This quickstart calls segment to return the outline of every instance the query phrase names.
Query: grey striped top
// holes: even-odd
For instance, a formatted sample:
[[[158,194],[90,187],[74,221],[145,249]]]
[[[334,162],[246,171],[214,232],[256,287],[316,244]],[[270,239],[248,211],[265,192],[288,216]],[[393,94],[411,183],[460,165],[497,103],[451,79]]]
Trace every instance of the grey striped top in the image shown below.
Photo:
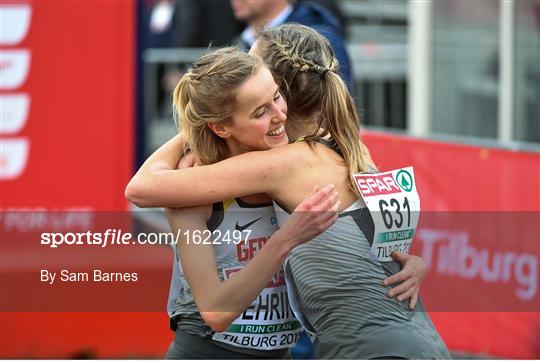
[[[363,359],[382,357],[396,357],[412,359],[450,358],[447,348],[434,327],[428,315],[420,304],[413,313],[408,310],[406,303],[400,303],[387,297],[388,288],[382,286],[383,279],[399,270],[399,265],[394,262],[380,263],[370,252],[374,226],[368,210],[363,207],[363,202],[359,200],[349,208],[341,212],[337,222],[325,232],[309,242],[295,248],[287,259],[285,270],[289,292],[290,303],[297,317],[314,336],[314,342],[318,358]],[[289,214],[274,202],[279,224],[283,223]]]

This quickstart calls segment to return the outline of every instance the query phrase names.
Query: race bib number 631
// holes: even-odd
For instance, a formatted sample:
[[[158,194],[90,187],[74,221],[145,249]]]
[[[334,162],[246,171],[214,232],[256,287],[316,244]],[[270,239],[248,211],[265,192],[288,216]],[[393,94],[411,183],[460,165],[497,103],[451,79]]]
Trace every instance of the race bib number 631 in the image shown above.
[[[414,177],[413,166],[376,174],[354,174],[355,183],[367,206],[374,222],[375,228],[373,243],[371,249],[372,254],[380,261],[392,261],[390,255],[393,251],[408,252],[412,242],[418,222],[420,210],[420,200],[417,191]]]

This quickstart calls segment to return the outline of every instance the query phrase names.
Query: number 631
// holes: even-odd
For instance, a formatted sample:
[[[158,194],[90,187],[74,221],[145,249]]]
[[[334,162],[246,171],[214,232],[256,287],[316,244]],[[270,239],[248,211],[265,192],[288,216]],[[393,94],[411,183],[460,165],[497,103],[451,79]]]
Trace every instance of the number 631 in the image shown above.
[[[410,207],[407,196],[405,197],[402,205],[394,198],[390,198],[390,205],[386,200],[382,199],[379,202],[379,206],[382,216],[385,225],[387,229],[393,228],[394,223],[397,228],[401,228],[403,224],[404,217],[401,211],[402,208],[407,211],[407,227],[411,226],[410,225]],[[393,212],[388,210],[388,207],[393,207],[396,209],[393,211],[398,219],[394,219]]]

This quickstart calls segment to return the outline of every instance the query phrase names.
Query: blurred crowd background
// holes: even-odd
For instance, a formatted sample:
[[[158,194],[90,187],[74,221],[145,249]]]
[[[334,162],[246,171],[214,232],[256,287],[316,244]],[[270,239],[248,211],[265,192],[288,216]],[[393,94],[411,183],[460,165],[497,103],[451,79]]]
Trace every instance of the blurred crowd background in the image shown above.
[[[301,0],[295,4],[314,3],[327,9],[343,26],[343,34],[351,61],[354,95],[364,125],[371,128],[404,131],[417,135],[488,144],[511,145],[540,142],[540,63],[539,58],[540,2],[535,0],[498,1],[472,0],[409,1],[404,0]],[[247,23],[236,17],[229,1],[164,1],[140,2],[140,33],[143,73],[144,121],[144,137],[138,140],[146,145],[144,155],[156,148],[175,131],[171,118],[170,94],[182,70],[211,44],[215,47],[241,43],[241,33]]]

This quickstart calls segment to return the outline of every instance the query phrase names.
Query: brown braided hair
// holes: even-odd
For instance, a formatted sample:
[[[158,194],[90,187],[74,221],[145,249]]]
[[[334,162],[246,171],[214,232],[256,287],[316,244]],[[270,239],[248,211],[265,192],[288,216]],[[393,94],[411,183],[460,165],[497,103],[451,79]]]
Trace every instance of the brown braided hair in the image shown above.
[[[288,104],[288,132],[304,134],[306,128],[314,131],[305,138],[311,146],[314,141],[329,135],[338,147],[349,170],[351,190],[356,191],[352,174],[366,172],[367,164],[358,139],[360,120],[354,102],[338,72],[338,62],[329,41],[315,30],[299,24],[285,24],[265,31],[260,35],[257,46],[260,50],[260,54],[271,70]],[[320,113],[317,124],[312,120]],[[308,124],[301,124],[299,120],[308,120]]]

